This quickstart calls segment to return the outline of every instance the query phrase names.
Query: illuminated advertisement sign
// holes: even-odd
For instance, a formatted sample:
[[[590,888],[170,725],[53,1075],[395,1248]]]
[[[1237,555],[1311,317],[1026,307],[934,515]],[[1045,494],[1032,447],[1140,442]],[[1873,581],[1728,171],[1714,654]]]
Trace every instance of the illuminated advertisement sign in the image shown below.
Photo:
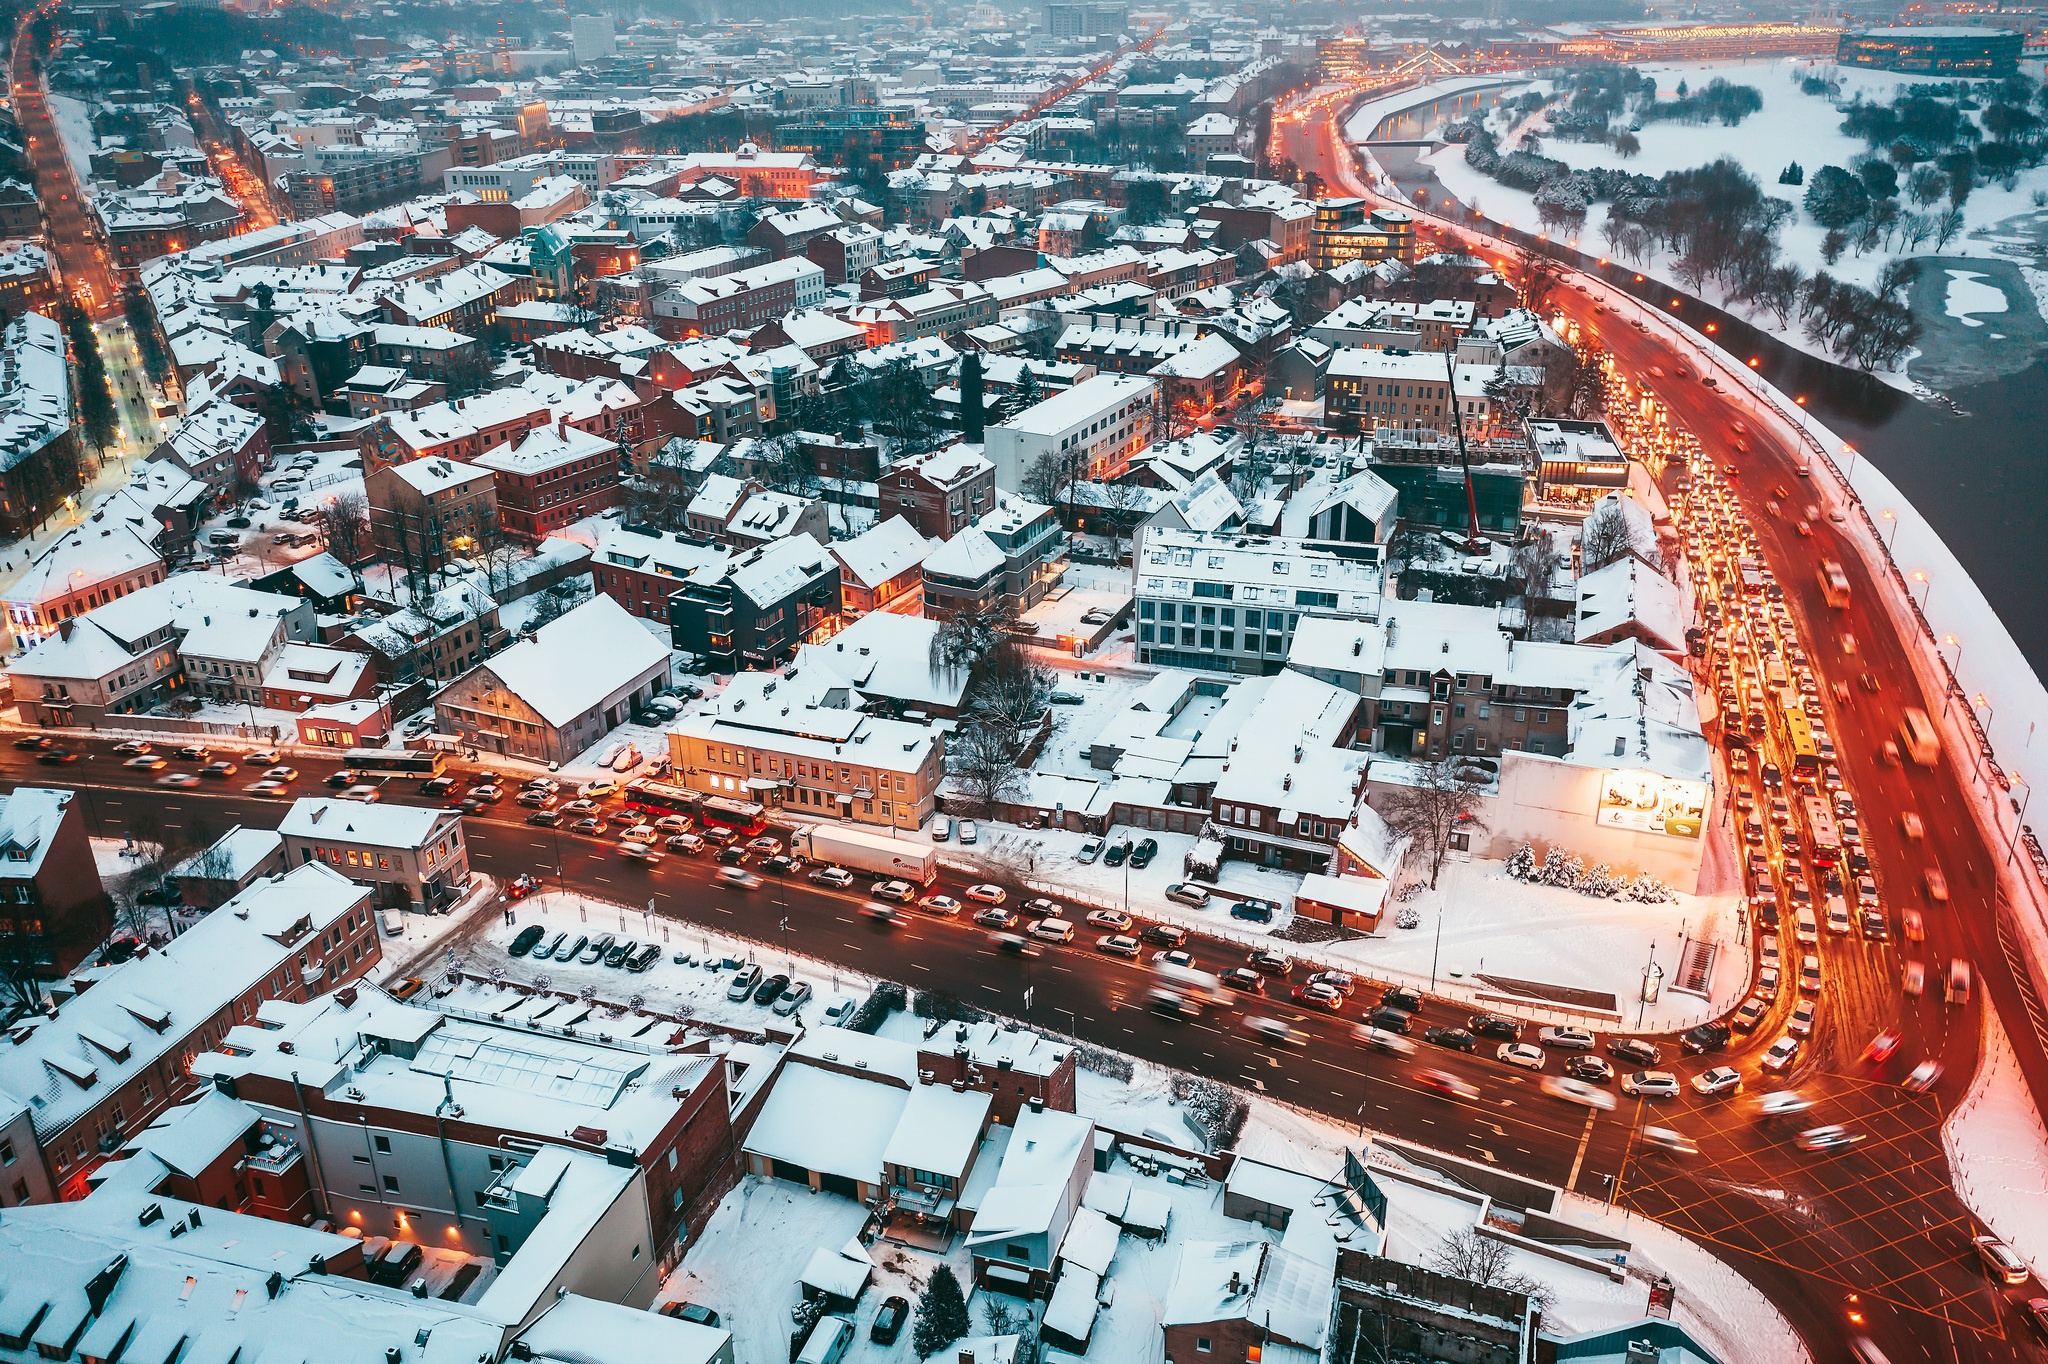
[[[1670,778],[1647,772],[1608,772],[1603,777],[1596,818],[1599,825],[1697,840],[1702,833],[1708,788],[1705,783]]]

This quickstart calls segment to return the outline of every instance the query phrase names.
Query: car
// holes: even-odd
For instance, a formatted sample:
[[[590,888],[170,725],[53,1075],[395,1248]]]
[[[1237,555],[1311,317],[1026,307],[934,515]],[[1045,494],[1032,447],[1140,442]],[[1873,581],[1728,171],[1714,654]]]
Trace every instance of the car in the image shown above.
[[[289,766],[279,765],[266,768],[262,774],[265,779],[288,783],[295,780],[299,775],[298,770]]]
[[[525,822],[530,825],[545,827],[555,827],[561,823],[563,816],[559,810],[537,810],[527,816]]]
[[[582,964],[588,965],[600,963],[612,949],[616,941],[611,933],[601,935],[590,943],[576,959]]]
[[[76,751],[60,748],[49,748],[38,753],[37,762],[47,765],[66,765],[78,762],[82,755]]]
[[[153,752],[153,744],[147,740],[127,740],[115,746],[113,751],[118,754],[145,755]]]
[[[1036,918],[1066,918],[1065,907],[1058,902],[1042,897],[1033,897],[1022,902],[1017,908],[1018,912],[1025,916]]]
[[[1937,903],[1946,903],[1949,899],[1949,889],[1944,874],[1937,868],[1929,868],[1925,870],[1924,881],[1928,898]]]
[[[839,888],[846,888],[854,883],[855,878],[852,872],[842,868],[828,866],[812,871],[807,879],[814,883]]]
[[[972,920],[977,926],[994,929],[1007,929],[1013,926],[1016,921],[1016,915],[1010,910],[997,906],[990,906],[975,913]]]
[[[1828,932],[1838,935],[1846,935],[1852,930],[1852,925],[1845,902],[1838,897],[1831,897],[1826,907],[1825,926]]]
[[[1312,973],[1307,979],[1311,983],[1326,985],[1348,998],[1353,993],[1356,983],[1354,979],[1348,972],[1326,969]]]
[[[1700,1150],[1695,1140],[1676,1130],[1658,1126],[1646,1126],[1641,1130],[1645,1146],[1671,1154],[1686,1156],[1697,1155]]]
[[[452,792],[457,784],[455,777],[439,776],[421,782],[418,789],[420,794],[432,797],[442,797]]]
[[[688,1302],[676,1301],[664,1305],[660,1310],[661,1314],[689,1322],[696,1325],[714,1329],[720,1328],[722,1320],[719,1313],[712,1309]]]
[[[1755,988],[1755,995],[1767,1004],[1775,1003],[1779,994],[1781,985],[1781,974],[1779,966],[1774,963],[1768,963],[1760,967]]]
[[[1132,849],[1128,859],[1129,865],[1134,869],[1144,869],[1157,854],[1158,846],[1156,840],[1148,837],[1139,841]]]
[[[1883,913],[1876,909],[1866,909],[1861,911],[1859,918],[1862,936],[1867,942],[1888,942],[1890,938],[1889,925]]]
[[[1781,1072],[1789,1068],[1796,1058],[1801,1046],[1801,1039],[1785,1034],[1771,1044],[1760,1061],[1760,1066],[1766,1071]]]
[[[217,760],[206,764],[199,769],[199,774],[204,777],[222,779],[232,775],[238,770],[238,765],[231,761],[225,760]]]
[[[596,814],[601,808],[597,801],[579,798],[565,803],[560,808],[566,815],[575,816],[586,816]]]
[[[1980,1259],[1993,1279],[2009,1285],[2025,1284],[2030,1276],[2029,1266],[2011,1247],[1997,1237],[1987,1234],[1979,1234],[1973,1238],[1973,1245]]]
[[[507,884],[505,893],[508,898],[515,901],[530,896],[541,888],[540,878],[530,874],[520,874]]]
[[[1291,997],[1297,1003],[1331,1012],[1341,1011],[1345,1002],[1344,996],[1333,988],[1313,982],[1305,982],[1292,989]]]
[[[1306,1035],[1295,1029],[1282,1020],[1250,1014],[1243,1021],[1244,1030],[1264,1041],[1278,1045],[1305,1046],[1307,1041]]]
[[[1156,967],[1162,966],[1180,969],[1193,969],[1197,966],[1192,954],[1183,950],[1164,950],[1153,953],[1151,963]]]
[[[911,883],[900,880],[886,880],[872,884],[868,893],[872,898],[899,903],[909,903],[917,898],[918,891]]]
[[[1693,1077],[1690,1083],[1695,1092],[1703,1096],[1715,1096],[1737,1092],[1743,1083],[1740,1072],[1731,1067],[1713,1067]]]
[[[1077,854],[1077,860],[1084,864],[1094,863],[1103,853],[1104,841],[1099,837],[1091,836],[1085,839]]]
[[[1199,909],[1207,906],[1211,897],[1209,892],[1201,887],[1182,882],[1176,882],[1169,885],[1164,892],[1166,897],[1182,904]]]
[[[290,788],[283,783],[270,780],[261,780],[243,787],[244,793],[275,798],[280,798],[290,795]]]
[[[389,993],[393,999],[403,1001],[418,995],[424,988],[424,981],[419,977],[415,976],[406,978],[390,988]]]
[[[1942,1074],[1942,1065],[1930,1057],[1920,1062],[1901,1083],[1901,1088],[1911,1093],[1926,1093],[1932,1090]]]
[[[1759,1024],[1766,1009],[1764,1002],[1753,994],[1739,1007],[1729,1021],[1734,1031],[1746,1034],[1753,1031]]]
[[[1616,1073],[1614,1068],[1605,1058],[1583,1053],[1568,1057],[1563,1064],[1564,1073],[1576,1079],[1594,1083],[1611,1083]]]
[[[670,814],[661,817],[654,822],[655,829],[665,835],[687,831],[692,823],[688,817],[680,814]]]
[[[918,903],[919,908],[927,913],[943,917],[951,917],[957,915],[963,907],[960,900],[941,893],[930,893],[921,898]]]
[[[1626,1075],[1622,1078],[1620,1087],[1624,1093],[1634,1097],[1653,1098],[1675,1097],[1681,1090],[1677,1075],[1668,1071],[1637,1071]]]
[[[1822,989],[1820,960],[1818,956],[1807,954],[1802,959],[1799,973],[1798,988],[1802,993],[1818,994]]]
[[[1480,1013],[1470,1016],[1467,1026],[1476,1036],[1503,1039],[1511,1042],[1519,1041],[1522,1031],[1522,1024],[1497,1014]]]
[[[1924,837],[1924,824],[1920,816],[1916,813],[1908,811],[1901,816],[1901,825],[1904,836],[1909,839],[1918,840]]]
[[[1135,937],[1121,934],[1105,934],[1098,938],[1095,947],[1097,952],[1129,959],[1135,959],[1140,955],[1141,945]]]
[[[1810,1153],[1831,1153],[1847,1149],[1863,1140],[1862,1134],[1853,1133],[1841,1125],[1831,1124],[1802,1131],[1796,1139],[1797,1148]]]
[[[797,982],[787,988],[781,996],[773,1002],[772,1011],[775,1015],[786,1017],[794,1014],[811,998],[813,991],[809,983]]]
[[[752,995],[752,1004],[763,1006],[770,1005],[782,997],[791,984],[790,977],[780,973],[766,977],[755,989]]]
[[[54,741],[50,736],[32,735],[15,740],[13,746],[16,750],[31,751],[46,749],[52,746]],[[124,745],[116,747],[115,752],[130,751]]]
[[[153,755],[143,755],[126,759],[122,765],[127,768],[145,771],[158,771],[168,766],[167,760]]]
[[[642,944],[630,939],[625,939],[614,944],[606,953],[602,963],[609,968],[617,969],[623,967],[627,961],[637,954]]]
[[[895,1343],[909,1315],[910,1305],[907,1299],[899,1295],[887,1298],[882,1304],[871,1326],[870,1339],[879,1344],[890,1345]]]
[[[1656,1067],[1661,1059],[1661,1049],[1651,1042],[1638,1038],[1611,1038],[1607,1047],[1608,1054],[1620,1060],[1632,1063],[1644,1068]]]
[[[1129,840],[1109,845],[1104,851],[1101,858],[1102,864],[1107,867],[1123,866],[1133,847]]]
[[[1881,1064],[1891,1058],[1903,1043],[1903,1033],[1897,1029],[1885,1029],[1875,1036],[1862,1052],[1861,1058],[1864,1062],[1872,1064]]]
[[[582,783],[578,790],[579,797],[591,800],[600,800],[615,794],[618,788],[615,782],[607,779],[597,779]]]
[[[1495,1051],[1496,1059],[1509,1065],[1533,1071],[1540,1071],[1545,1067],[1547,1056],[1539,1047],[1524,1043],[1502,1043]]]
[[[1706,1023],[1697,1026],[1681,1035],[1681,1049],[1688,1054],[1698,1054],[1725,1049],[1730,1039],[1730,1029],[1719,1023]]]
[[[545,791],[529,789],[521,792],[516,798],[516,804],[530,808],[550,808],[556,803],[556,797]]]
[[[1065,705],[1079,705],[1084,704],[1084,698],[1078,694],[1064,691],[1053,691],[1047,699],[1050,704]]]
[[[1591,1051],[1597,1042],[1593,1035],[1581,1029],[1567,1026],[1548,1026],[1539,1031],[1539,1042],[1558,1050]]]
[[[1901,982],[1903,991],[1908,997],[1919,998],[1925,991],[1925,966],[1923,962],[1909,959],[1902,964]]]
[[[586,816],[577,820],[570,826],[572,832],[595,836],[604,834],[609,827],[609,822],[600,816]]]
[[[158,778],[156,784],[167,787],[178,788],[186,788],[199,786],[201,781],[197,774],[177,772]]]
[[[1464,1029],[1440,1025],[1425,1028],[1423,1039],[1428,1043],[1468,1053],[1476,1051],[1477,1039],[1472,1033]]]
[[[1099,909],[1090,912],[1085,918],[1089,926],[1121,933],[1131,928],[1134,922],[1130,915],[1120,910],[1110,909]]]
[[[716,860],[721,864],[730,866],[743,865],[749,855],[749,851],[745,847],[737,845],[729,845],[721,848],[716,856]]]
[[[1599,1111],[1611,1111],[1617,1104],[1612,1094],[1587,1082],[1567,1076],[1546,1076],[1540,1084],[1544,1092],[1565,1101]]]
[[[1188,936],[1187,930],[1177,924],[1147,924],[1139,936],[1148,944],[1160,945],[1170,948],[1176,948],[1185,942]]]
[[[957,840],[962,845],[972,845],[978,842],[978,827],[975,821],[962,819],[958,822],[957,831]]]
[[[894,927],[909,922],[895,906],[867,900],[860,908],[860,914],[872,920],[880,927]]]
[[[1817,1011],[1817,1002],[1809,999],[1801,999],[1795,1004],[1787,1024],[1788,1031],[1797,1036],[1804,1037],[1811,1035]]]
[[[1219,974],[1219,980],[1226,988],[1245,993],[1264,993],[1264,977],[1247,966],[1230,967]]]
[[[1416,1078],[1420,1086],[1425,1090],[1443,1097],[1469,1102],[1478,1099],[1480,1092],[1477,1086],[1457,1076],[1441,1070],[1429,1069],[1418,1072]]]
[[[1813,1101],[1796,1090],[1779,1090],[1764,1095],[1757,1101],[1756,1110],[1759,1118],[1766,1120],[1795,1115],[1813,1108]]]
[[[752,890],[757,889],[764,884],[763,879],[758,875],[739,867],[722,867],[714,877],[714,882],[729,888]]]
[[[2036,1297],[2027,1300],[2022,1309],[2037,1335],[2048,1341],[2048,1297]]]
[[[1000,906],[1007,900],[1006,892],[1002,887],[987,883],[978,883],[967,888],[964,894],[967,899],[979,903]]]
[[[1284,979],[1291,974],[1293,963],[1289,957],[1276,949],[1261,946],[1249,952],[1245,964],[1261,974]]]

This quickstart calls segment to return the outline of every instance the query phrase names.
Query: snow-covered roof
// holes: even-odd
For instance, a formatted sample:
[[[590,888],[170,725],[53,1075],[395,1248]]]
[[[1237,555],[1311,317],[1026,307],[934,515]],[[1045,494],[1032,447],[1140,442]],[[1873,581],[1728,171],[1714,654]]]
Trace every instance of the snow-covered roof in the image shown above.
[[[1002,569],[1006,561],[1004,551],[978,526],[972,526],[941,544],[924,559],[924,570],[927,576],[935,576],[964,581],[976,581]]]
[[[1162,1326],[1199,1325],[1229,1321],[1252,1322],[1278,1341],[1313,1350],[1322,1348],[1335,1287],[1333,1269],[1264,1239],[1232,1242],[1187,1242],[1161,1312]]]
[[[75,793],[74,791],[21,785],[0,797],[0,872],[0,880],[30,880],[38,875]]]
[[[897,515],[880,522],[859,536],[832,544],[829,548],[847,574],[862,585],[871,589],[881,585],[923,562],[933,547],[906,518]]]
[[[1062,1232],[1061,1218],[1072,1213],[1064,1200],[1077,1168],[1092,1168],[1094,1125],[1088,1118],[1051,1109],[1020,1111],[994,1184],[986,1191],[967,1238],[970,1247],[1009,1236]]]
[[[1291,670],[1280,673],[1238,735],[1238,745],[1226,761],[1214,793],[1216,801],[1279,809],[1283,826],[1294,823],[1287,812],[1306,813],[1322,819],[1347,820],[1357,803],[1368,753],[1334,746],[1349,741],[1361,699],[1355,694]]]
[[[196,1100],[165,1111],[127,1145],[127,1150],[152,1155],[170,1170],[189,1177],[200,1175],[220,1155],[241,1145],[248,1132],[263,1119],[259,1110],[218,1090],[207,1089]]]
[[[502,684],[551,724],[561,727],[589,711],[635,678],[666,663],[669,650],[613,599],[600,593],[479,666],[488,667]]]
[[[964,1174],[971,1163],[988,1116],[992,1096],[986,1091],[972,1089],[956,1091],[949,1086],[922,1084],[913,1089],[881,1157],[885,1164],[958,1176]]]
[[[929,643],[940,627],[938,621],[875,610],[854,621],[826,644],[802,646],[796,659],[801,670],[816,666],[840,678],[864,696],[899,701],[912,706],[958,707],[968,680],[964,669],[954,673],[931,668]]]
[[[1116,1250],[1121,1231],[1117,1224],[1101,1212],[1087,1205],[1084,1197],[1084,1205],[1076,1211],[1061,1242],[1059,1257],[1068,1264],[1091,1272],[1098,1277],[1107,1275]]]
[[[1341,505],[1347,505],[1376,525],[1383,525],[1394,509],[1397,493],[1393,486],[1371,469],[1365,469],[1351,475],[1331,487],[1328,492],[1314,503],[1311,516],[1316,516]]]
[[[575,427],[551,424],[530,432],[515,448],[505,444],[478,457],[474,462],[477,467],[519,476],[534,476],[584,459],[603,461],[617,458],[617,445],[606,437]]]
[[[1381,913],[1394,884],[1387,879],[1359,877],[1334,877],[1318,873],[1308,873],[1296,893],[1296,904],[1306,901],[1317,905],[1341,910],[1346,913],[1377,917]]]
[[[451,810],[392,803],[373,803],[329,797],[303,797],[296,800],[279,824],[278,833],[286,838],[365,845],[382,848],[420,848],[434,839],[436,831],[457,815]]]
[[[194,854],[172,868],[170,873],[174,878],[212,876],[220,879],[241,880],[281,847],[282,839],[277,830],[245,827],[237,825],[208,848]]]
[[[1570,761],[1585,766],[1619,770],[1645,770],[1690,781],[1711,782],[1713,773],[1712,749],[1701,730],[1693,677],[1651,646],[1625,640],[1604,649],[1571,646],[1588,655],[1598,670],[1574,699],[1569,716]]]
[[[1631,554],[1579,578],[1575,639],[1581,642],[1607,642],[1617,638],[1633,623],[1654,646],[1670,652],[1684,647],[1685,605],[1679,587]]]

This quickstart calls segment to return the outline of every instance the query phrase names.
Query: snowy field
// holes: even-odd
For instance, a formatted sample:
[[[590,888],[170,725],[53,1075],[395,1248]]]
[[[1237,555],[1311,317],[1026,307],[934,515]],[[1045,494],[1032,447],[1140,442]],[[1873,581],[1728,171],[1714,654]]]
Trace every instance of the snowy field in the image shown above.
[[[1681,1029],[1728,1011],[1739,1001],[1749,982],[1747,946],[1735,940],[1741,912],[1737,896],[1681,897],[1662,905],[1598,898],[1555,887],[1532,885],[1506,876],[1497,861],[1446,862],[1437,890],[1425,889],[1403,906],[1418,912],[1418,927],[1404,930],[1395,925],[1396,902],[1374,935],[1329,946],[1329,952],[1357,961],[1372,976],[1430,983],[1436,957],[1436,991],[1475,1000],[1490,988],[1472,978],[1484,973],[1608,993],[1623,1002],[1626,1027],[1654,1032]],[[1720,946],[1709,999],[1672,992],[1682,936],[1716,942]],[[1640,1018],[1633,1004],[1653,950],[1667,988]]]
[[[1985,1046],[1969,1092],[1945,1122],[1943,1132],[1956,1189],[1965,1204],[2032,1266],[2037,1276],[2048,1273],[2048,1186],[2044,1186],[2043,1171],[2048,1169],[2048,1132],[2020,1074],[2011,1044],[1994,1009],[1984,1008]]]
[[[1843,113],[1826,97],[1803,94],[1794,80],[1807,74],[1840,80],[1844,105],[1860,94],[1867,102],[1888,102],[1898,89],[1930,78],[1836,67],[1832,62],[1794,61],[1639,67],[1657,79],[1661,96],[1670,97],[1681,78],[1697,89],[1717,77],[1758,90],[1764,107],[1735,127],[1650,121],[1638,133],[1641,153],[1623,160],[1609,144],[1543,138],[1541,152],[1578,170],[1609,166],[1652,177],[1729,157],[1741,162],[1767,193],[1791,203],[1799,212],[1780,229],[1781,260],[1797,263],[1809,273],[1826,268],[1835,277],[1868,287],[1893,253],[1880,248],[1860,256],[1850,251],[1829,267],[1820,253],[1824,230],[1801,207],[1806,185],[1780,185],[1777,176],[1794,160],[1805,170],[1807,185],[1822,165],[1845,166],[1868,150],[1866,142],[1840,132]],[[2048,216],[2033,205],[2032,194],[2048,188],[2048,166],[2022,170],[2012,191],[1993,183],[1975,188],[1964,207],[1966,230],[1943,249],[1929,241],[1910,254],[2033,260],[2030,241],[2011,234],[2015,223],[2048,225]],[[1465,204],[1525,230],[1540,230],[1532,193],[1508,187],[1467,166],[1462,144],[1449,144],[1423,158],[1446,188]],[[1961,306],[1993,314],[2031,301],[2005,299],[2002,290],[1981,284],[1961,291]],[[1608,211],[1605,202],[1593,204],[1578,246],[1592,253],[1607,250],[1600,230]],[[1759,312],[1749,320],[1790,344],[1814,352],[1795,316],[1789,328],[1778,328],[1772,318]],[[1659,249],[1639,265],[1647,271],[1665,271],[1670,263]],[[1705,287],[1710,301],[1723,303],[1717,284]],[[1542,133],[1546,126],[1540,115],[1526,125]],[[1514,144],[1518,131],[1501,139],[1504,152]],[[1950,307],[1957,307],[1959,295],[1951,288]],[[2035,290],[2048,293],[2048,277]]]

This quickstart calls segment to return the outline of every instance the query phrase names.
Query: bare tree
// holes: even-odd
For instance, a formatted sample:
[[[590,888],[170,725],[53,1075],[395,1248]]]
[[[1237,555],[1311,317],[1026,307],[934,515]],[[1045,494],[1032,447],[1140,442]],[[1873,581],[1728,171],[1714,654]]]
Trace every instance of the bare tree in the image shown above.
[[[320,510],[329,550],[344,563],[351,565],[359,562],[370,540],[369,503],[362,490],[350,488],[330,496]]]
[[[1015,734],[998,724],[984,718],[971,720],[956,730],[948,746],[947,766],[965,800],[981,815],[988,816],[996,804],[1015,794],[1023,785]]]
[[[1392,827],[1416,841],[1430,859],[1430,886],[1435,888],[1455,835],[1464,830],[1479,831],[1486,827],[1475,812],[1486,788],[1461,756],[1455,755],[1446,760],[1415,765],[1413,781],[1392,791],[1380,812]]]
[[[1514,1270],[1514,1250],[1508,1244],[1465,1227],[1450,1234],[1424,1254],[1429,1266],[1439,1272],[1480,1285],[1526,1296],[1542,1310],[1548,1311],[1553,1296],[1550,1286]]]
[[[1553,581],[1561,560],[1550,531],[1542,530],[1534,537],[1518,545],[1514,552],[1513,575],[1521,584],[1521,590],[1527,596],[1541,596],[1547,592]]]
[[[1627,518],[1618,502],[1610,502],[1597,509],[1580,528],[1581,572],[1590,573],[1620,559],[1634,550],[1634,538]]]
[[[1016,623],[1014,610],[1008,602],[999,600],[982,609],[963,607],[941,623],[928,645],[928,665],[933,672],[953,678],[973,671],[1002,644]]]

